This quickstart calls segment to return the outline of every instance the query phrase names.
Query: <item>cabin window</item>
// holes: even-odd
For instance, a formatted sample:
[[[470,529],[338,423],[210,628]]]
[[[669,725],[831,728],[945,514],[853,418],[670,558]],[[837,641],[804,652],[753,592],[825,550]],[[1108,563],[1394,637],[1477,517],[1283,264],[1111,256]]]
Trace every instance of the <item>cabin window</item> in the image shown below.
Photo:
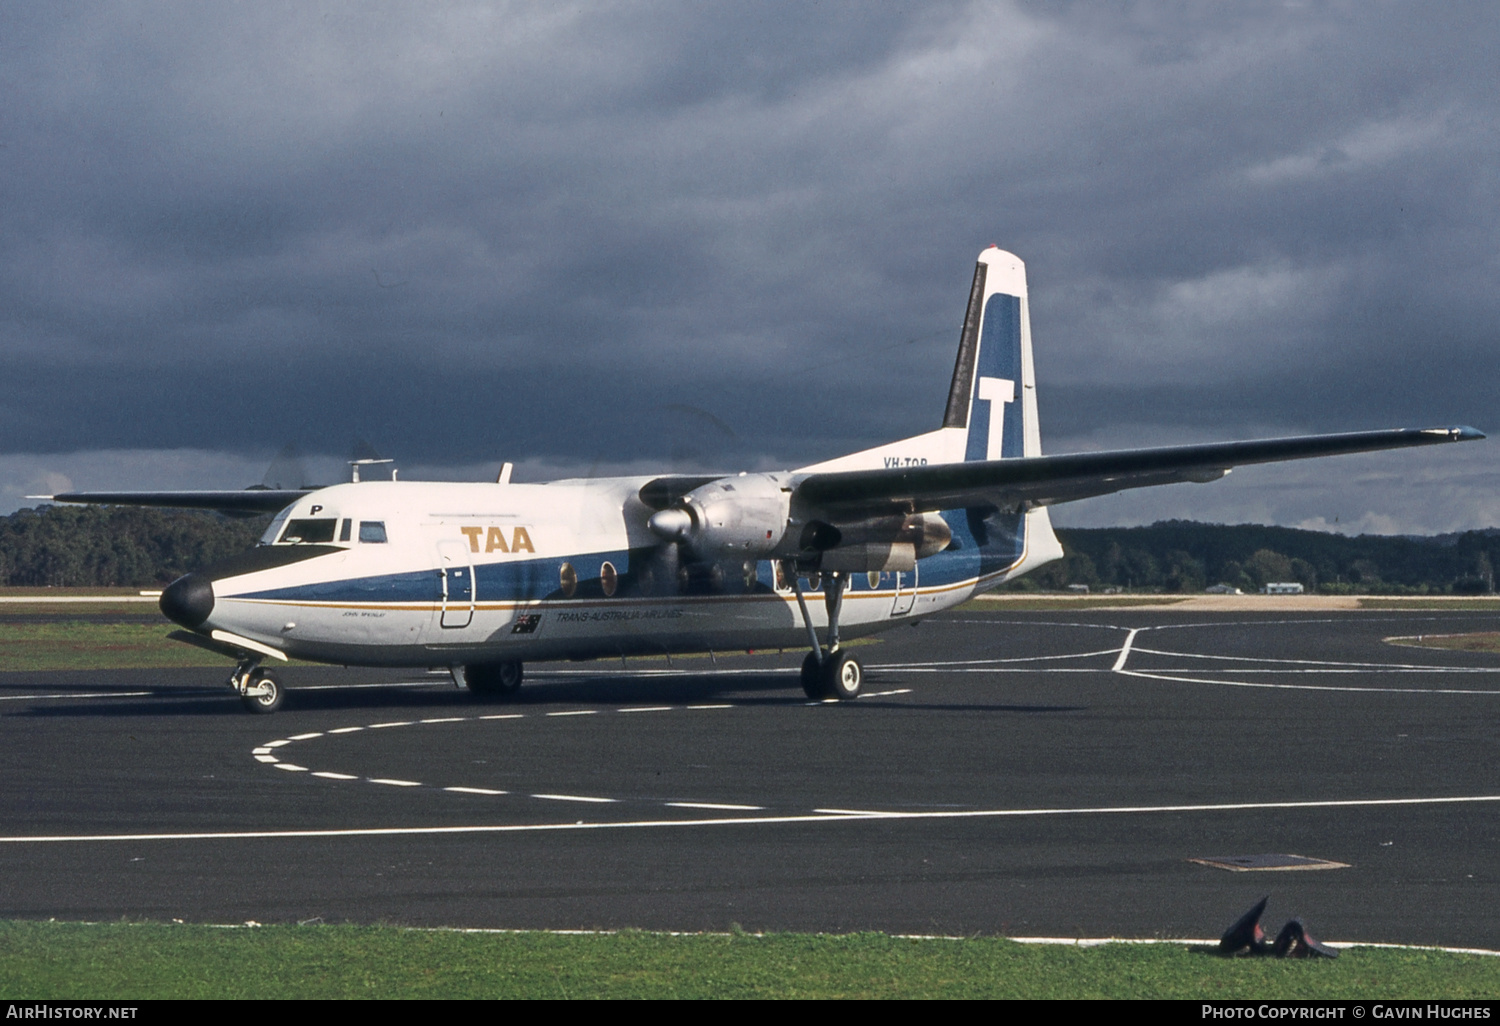
[[[318,518],[314,519],[298,519],[290,520],[279,541],[284,544],[315,544],[332,542],[338,522],[336,518]]]
[[[560,568],[559,576],[560,589],[564,597],[570,598],[575,594],[578,583],[578,577],[576,571],[569,562],[563,562]]]
[[[359,529],[359,542],[364,543],[387,543],[387,538],[384,522],[361,521]]]
[[[609,561],[602,563],[600,574],[601,589],[606,597],[612,597],[616,592],[619,578],[617,570]]]
[[[342,520],[339,536],[339,542],[346,542],[350,541],[351,535],[352,519],[346,518]]]

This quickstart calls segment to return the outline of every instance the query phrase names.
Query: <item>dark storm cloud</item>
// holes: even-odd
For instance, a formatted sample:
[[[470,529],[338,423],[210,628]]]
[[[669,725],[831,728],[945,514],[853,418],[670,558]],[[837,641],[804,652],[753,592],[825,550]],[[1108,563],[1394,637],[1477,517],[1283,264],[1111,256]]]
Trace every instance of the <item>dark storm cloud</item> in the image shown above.
[[[265,453],[292,439],[310,452],[339,452],[357,433],[413,461],[691,459],[796,463],[935,425],[975,252],[994,241],[1028,260],[1046,439],[1092,444],[1287,431],[1455,421],[1497,426],[1494,395],[1499,167],[1493,46],[1500,20],[1486,5],[1376,8],[1041,5],[591,5],[9,7],[0,13],[0,218],[0,450],[16,454],[137,447]],[[705,436],[685,409],[711,411],[734,435]]]

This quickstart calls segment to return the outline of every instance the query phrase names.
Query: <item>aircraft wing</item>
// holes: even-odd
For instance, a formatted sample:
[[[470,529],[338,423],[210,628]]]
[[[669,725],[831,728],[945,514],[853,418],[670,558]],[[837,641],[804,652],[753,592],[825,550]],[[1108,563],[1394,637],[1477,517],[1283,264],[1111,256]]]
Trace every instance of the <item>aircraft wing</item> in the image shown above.
[[[314,489],[283,489],[249,488],[240,490],[125,492],[78,492],[26,497],[65,503],[123,505],[217,510],[222,512],[256,514],[277,512]]]
[[[1203,482],[1217,479],[1236,466],[1481,439],[1486,436],[1473,428],[1462,426],[1333,434],[1144,449],[1016,458],[870,470],[813,473],[796,484],[794,498],[813,507],[871,515],[889,512],[921,512],[988,506],[1007,508],[1023,503],[1049,505],[1140,487],[1188,481]]]

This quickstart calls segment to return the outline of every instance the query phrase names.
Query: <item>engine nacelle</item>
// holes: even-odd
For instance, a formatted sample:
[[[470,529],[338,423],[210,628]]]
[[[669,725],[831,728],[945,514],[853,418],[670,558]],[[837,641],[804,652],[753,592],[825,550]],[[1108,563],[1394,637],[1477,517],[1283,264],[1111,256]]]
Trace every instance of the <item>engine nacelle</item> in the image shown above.
[[[655,534],[668,540],[684,542],[701,559],[714,559],[735,556],[765,556],[776,549],[786,531],[789,513],[790,492],[778,479],[766,474],[743,474],[717,480],[689,492],[672,508],[659,511],[650,518],[647,525]]]
[[[871,572],[895,571],[910,572],[915,568],[917,559],[915,547],[910,543],[897,542],[893,543],[862,543],[841,546],[823,552],[819,558],[818,566],[821,571]]]
[[[822,565],[830,569],[910,570],[915,561],[943,551],[952,542],[952,532],[945,520],[937,513],[889,516],[835,524],[815,520],[804,527],[799,540],[802,550],[823,552]],[[874,566],[883,558],[888,560],[888,565]]]

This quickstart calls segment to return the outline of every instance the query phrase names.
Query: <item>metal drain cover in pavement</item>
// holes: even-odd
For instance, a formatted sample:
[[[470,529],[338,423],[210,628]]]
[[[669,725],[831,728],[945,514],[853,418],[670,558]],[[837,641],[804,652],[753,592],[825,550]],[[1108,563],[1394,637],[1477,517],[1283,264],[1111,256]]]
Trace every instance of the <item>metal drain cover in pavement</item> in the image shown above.
[[[1208,856],[1191,858],[1187,861],[1215,868],[1238,872],[1249,871],[1286,871],[1349,868],[1349,864],[1340,862],[1289,854],[1266,853],[1266,854]]]

